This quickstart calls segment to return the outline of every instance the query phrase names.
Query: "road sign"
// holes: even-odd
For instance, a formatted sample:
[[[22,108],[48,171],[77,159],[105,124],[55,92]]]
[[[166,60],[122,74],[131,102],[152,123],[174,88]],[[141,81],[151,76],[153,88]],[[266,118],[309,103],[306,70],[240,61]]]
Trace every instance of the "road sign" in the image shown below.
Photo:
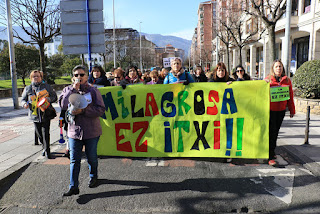
[[[63,46],[63,50],[64,54],[83,54],[88,53],[88,46],[87,23],[86,4],[86,0],[60,0],[61,16],[61,29]],[[91,53],[105,53],[105,35],[103,19],[103,0],[89,0],[90,39]]]

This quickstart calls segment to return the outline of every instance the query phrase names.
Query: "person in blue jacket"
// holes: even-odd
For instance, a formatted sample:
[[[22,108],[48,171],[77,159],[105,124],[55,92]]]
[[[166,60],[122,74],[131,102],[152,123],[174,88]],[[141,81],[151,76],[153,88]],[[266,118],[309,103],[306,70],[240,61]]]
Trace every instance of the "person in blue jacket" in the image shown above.
[[[171,70],[167,76],[165,78],[163,84],[181,83],[182,82],[185,84],[193,83],[194,81],[194,80],[190,74],[186,72],[182,69],[182,63],[180,58],[173,58],[171,61]]]

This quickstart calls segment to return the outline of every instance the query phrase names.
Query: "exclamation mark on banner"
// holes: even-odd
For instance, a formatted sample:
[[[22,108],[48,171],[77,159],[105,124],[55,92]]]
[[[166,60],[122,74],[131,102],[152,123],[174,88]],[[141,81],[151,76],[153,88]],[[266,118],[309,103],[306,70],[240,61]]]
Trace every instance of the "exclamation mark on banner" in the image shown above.
[[[227,138],[227,142],[226,149],[227,147],[226,154],[224,155],[229,156],[230,156],[231,152],[232,145],[232,141],[233,125],[233,118],[229,119],[226,119],[226,124]]]
[[[218,127],[219,128],[215,128],[214,131],[214,149],[220,149],[220,121],[214,121],[214,127]]]
[[[244,118],[237,118],[237,147],[236,156],[242,156],[242,142],[243,132]]]
[[[165,152],[172,152],[172,144],[171,135],[170,124],[167,120],[166,122],[165,120],[164,125],[164,126],[168,128],[165,128]]]

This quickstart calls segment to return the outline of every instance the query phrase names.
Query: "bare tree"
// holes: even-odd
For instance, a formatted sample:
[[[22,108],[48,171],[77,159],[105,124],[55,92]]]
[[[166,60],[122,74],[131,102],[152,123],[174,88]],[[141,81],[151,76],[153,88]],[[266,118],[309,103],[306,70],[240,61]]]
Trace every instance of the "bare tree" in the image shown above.
[[[258,27],[259,23],[258,24],[258,19],[253,19],[244,13],[243,13],[241,9],[238,5],[234,5],[234,7],[229,8],[231,16],[229,17],[228,22],[223,22],[221,23],[225,28],[231,34],[232,38],[232,44],[235,46],[239,49],[239,61],[242,66],[242,49],[248,44],[254,42],[256,42],[261,39],[262,35],[265,31],[265,29],[260,30]]]
[[[44,50],[44,44],[48,42],[55,36],[60,34],[60,13],[59,4],[54,0],[11,0],[12,17],[13,23],[19,26],[30,38],[24,38],[15,31],[13,36],[19,39],[24,43],[35,43],[39,46],[40,60],[40,69],[45,73],[46,70]],[[4,21],[6,19],[5,14],[6,9],[4,3],[1,6],[1,15]]]
[[[230,55],[229,50],[230,46],[232,43],[232,36],[228,28],[230,28],[229,23],[225,21],[220,19],[219,22],[220,23],[219,28],[221,28],[217,31],[217,35],[219,38],[223,43],[225,45],[227,57],[227,68],[229,72],[230,70]]]
[[[244,11],[248,14],[258,18],[263,22],[268,32],[269,43],[268,41],[269,49],[269,58],[270,62],[274,61],[276,57],[275,48],[276,50],[275,33],[275,28],[277,21],[279,21],[285,12],[286,8],[286,0],[276,0],[278,1],[272,0],[245,0],[246,2],[246,7]]]

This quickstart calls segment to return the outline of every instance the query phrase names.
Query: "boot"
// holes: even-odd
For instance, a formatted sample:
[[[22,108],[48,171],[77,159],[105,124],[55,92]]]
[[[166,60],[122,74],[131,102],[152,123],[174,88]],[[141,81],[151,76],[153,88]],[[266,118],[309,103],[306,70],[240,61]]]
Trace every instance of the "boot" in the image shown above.
[[[50,152],[46,152],[46,158],[49,159],[53,159],[53,158]]]
[[[50,149],[48,149],[45,151],[45,155],[47,159],[53,159],[53,158],[50,152]]]
[[[36,133],[35,131],[35,138],[34,145],[39,145],[39,139],[37,134]]]

